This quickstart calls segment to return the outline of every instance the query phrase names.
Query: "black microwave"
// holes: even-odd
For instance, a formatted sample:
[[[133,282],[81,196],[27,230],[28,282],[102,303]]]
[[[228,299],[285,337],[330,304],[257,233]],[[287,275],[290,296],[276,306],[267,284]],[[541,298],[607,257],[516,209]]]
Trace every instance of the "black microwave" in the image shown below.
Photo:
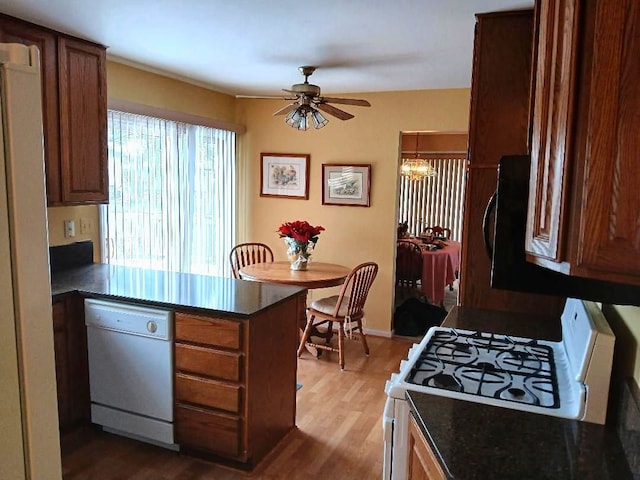
[[[491,272],[491,287],[513,291],[577,298],[607,303],[625,305],[640,305],[640,287],[636,286],[566,275],[526,261],[525,254],[525,236],[529,186],[530,156],[504,156],[499,162],[496,193],[489,200],[483,219],[483,227],[485,246],[492,263]]]

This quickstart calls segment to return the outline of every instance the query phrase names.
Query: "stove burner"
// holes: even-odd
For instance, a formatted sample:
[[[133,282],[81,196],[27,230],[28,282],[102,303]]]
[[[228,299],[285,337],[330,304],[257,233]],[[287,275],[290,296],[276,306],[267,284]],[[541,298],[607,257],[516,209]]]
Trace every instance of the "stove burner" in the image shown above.
[[[514,397],[523,397],[526,393],[525,391],[519,388],[515,387],[511,387],[506,390]]]
[[[491,363],[485,362],[478,362],[473,366],[479,367],[483,372],[492,371],[496,370],[495,366]]]
[[[435,375],[429,379],[424,379],[423,384],[428,384],[431,379],[434,385],[434,386],[448,390],[461,392],[463,390],[462,385],[458,382],[454,376],[443,373],[440,373]]]

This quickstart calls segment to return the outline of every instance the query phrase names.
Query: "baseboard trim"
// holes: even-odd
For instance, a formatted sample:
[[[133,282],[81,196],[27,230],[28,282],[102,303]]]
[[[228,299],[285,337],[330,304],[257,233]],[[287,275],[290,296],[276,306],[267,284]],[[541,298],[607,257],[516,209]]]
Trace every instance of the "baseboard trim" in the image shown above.
[[[392,332],[390,331],[385,330],[381,330],[365,328],[365,334],[368,335],[377,336],[387,338],[391,338],[392,336]]]

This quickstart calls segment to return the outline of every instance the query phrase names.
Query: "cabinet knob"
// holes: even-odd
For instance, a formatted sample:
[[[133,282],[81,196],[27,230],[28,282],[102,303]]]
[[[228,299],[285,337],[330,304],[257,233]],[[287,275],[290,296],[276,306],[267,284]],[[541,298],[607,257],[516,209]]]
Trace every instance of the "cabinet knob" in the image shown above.
[[[157,330],[157,323],[154,321],[149,321],[147,324],[147,330],[151,333],[155,333]]]

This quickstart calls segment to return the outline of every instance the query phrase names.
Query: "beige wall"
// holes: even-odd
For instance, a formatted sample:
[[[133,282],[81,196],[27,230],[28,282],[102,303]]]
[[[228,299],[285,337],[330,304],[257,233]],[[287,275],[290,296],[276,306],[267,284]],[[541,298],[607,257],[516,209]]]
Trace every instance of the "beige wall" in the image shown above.
[[[629,377],[633,377],[637,385],[640,385],[640,307],[630,306],[614,306],[604,305],[603,311],[616,336],[615,356],[615,374],[618,380]]]
[[[48,216],[49,246],[55,246],[64,245],[80,241],[88,240],[92,240],[94,245],[94,261],[99,262],[101,257],[101,246],[99,222],[99,207],[94,205],[88,206],[58,207],[50,207],[47,212]],[[76,233],[75,237],[67,238],[64,235],[64,222],[72,219],[75,223],[75,229]],[[81,223],[84,219],[89,228],[82,232]]]
[[[168,110],[175,110],[209,118],[233,122],[235,115],[235,97],[149,72],[137,69],[132,67],[111,61],[107,63],[107,86],[109,99],[125,100]]]
[[[270,245],[278,259],[285,260],[285,246],[275,231],[282,222],[303,219],[327,229],[320,236],[313,258],[317,261],[336,263],[351,266],[369,260],[379,262],[380,270],[366,306],[367,329],[383,334],[390,334],[394,282],[395,235],[396,231],[399,143],[401,131],[464,131],[468,129],[469,89],[443,90],[357,94],[346,96],[367,99],[373,105],[369,108],[344,106],[344,109],[356,115],[354,119],[343,121],[330,117],[329,124],[320,130],[298,131],[286,125],[283,117],[273,117],[273,112],[284,105],[282,101],[245,99],[239,100],[237,122],[246,125],[247,132],[242,139],[240,198],[243,240],[261,241]],[[260,152],[311,154],[309,200],[301,200],[260,197]],[[322,163],[372,164],[371,204],[370,208],[322,205]],[[324,295],[328,291],[314,291],[311,296]]]

